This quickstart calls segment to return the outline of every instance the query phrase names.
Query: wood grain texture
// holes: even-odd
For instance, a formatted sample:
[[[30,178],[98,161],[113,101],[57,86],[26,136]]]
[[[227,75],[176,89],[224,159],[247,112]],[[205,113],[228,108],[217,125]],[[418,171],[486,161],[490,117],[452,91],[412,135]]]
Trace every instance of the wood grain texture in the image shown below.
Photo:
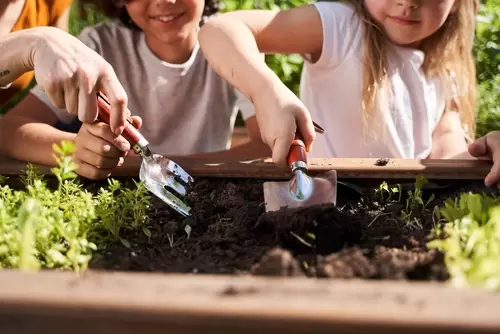
[[[480,290],[458,290],[441,284],[427,283],[412,283],[395,281],[319,280],[303,278],[264,278],[245,276],[172,275],[147,273],[89,272],[80,277],[73,273],[49,271],[38,273],[27,273],[5,270],[0,272],[0,326],[2,333],[105,333],[109,334],[152,333],[301,333],[340,333],[492,333],[500,331],[500,295]]]
[[[391,179],[412,179],[418,174],[423,175],[429,179],[448,179],[481,180],[487,175],[492,165],[490,161],[470,160],[412,159],[390,159],[386,165],[379,166],[376,159],[324,158],[309,159],[309,175],[316,175],[331,170],[336,170],[338,178]],[[289,179],[292,175],[287,167],[278,167],[268,159],[245,160],[241,161],[226,159],[207,159],[203,160],[180,157],[171,158],[180,165],[193,176],[204,177],[251,178],[274,179]],[[138,176],[141,159],[137,156],[127,158],[123,166],[115,170],[113,176]],[[15,175],[25,168],[27,163],[0,156],[0,174],[9,175]],[[50,167],[38,165],[43,173],[50,173]]]

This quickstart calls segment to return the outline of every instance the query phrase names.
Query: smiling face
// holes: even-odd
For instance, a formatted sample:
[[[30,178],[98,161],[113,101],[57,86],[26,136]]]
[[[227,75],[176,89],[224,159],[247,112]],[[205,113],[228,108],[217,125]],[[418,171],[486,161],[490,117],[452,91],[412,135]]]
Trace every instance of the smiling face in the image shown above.
[[[145,34],[148,41],[165,44],[182,44],[186,41],[196,37],[196,31],[204,9],[204,0],[128,0],[125,4],[128,13],[131,19]]]
[[[384,31],[389,40],[394,43],[403,46],[414,46],[440,29],[450,14],[454,13],[455,9],[455,0],[364,0],[365,6],[369,13]]]

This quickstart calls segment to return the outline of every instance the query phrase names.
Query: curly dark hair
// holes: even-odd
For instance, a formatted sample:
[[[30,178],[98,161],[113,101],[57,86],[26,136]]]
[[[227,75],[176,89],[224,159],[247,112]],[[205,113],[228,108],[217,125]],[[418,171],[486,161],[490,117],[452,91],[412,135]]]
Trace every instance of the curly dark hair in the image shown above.
[[[131,28],[138,28],[131,19],[125,7],[118,5],[124,3],[128,0],[78,0],[79,15],[84,18],[86,17],[86,12],[85,7],[88,5],[94,8],[103,14],[107,17],[111,19],[118,19],[125,25]],[[202,25],[206,18],[217,13],[220,9],[219,0],[205,0],[205,5],[200,25]]]

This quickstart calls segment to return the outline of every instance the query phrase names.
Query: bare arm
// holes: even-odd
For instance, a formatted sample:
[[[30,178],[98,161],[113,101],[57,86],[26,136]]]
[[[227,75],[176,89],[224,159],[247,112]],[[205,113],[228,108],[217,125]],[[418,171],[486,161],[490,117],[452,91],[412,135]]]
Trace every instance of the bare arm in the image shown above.
[[[280,12],[257,10],[228,12],[206,22],[199,32],[199,41],[206,58],[215,71],[254,103],[262,141],[271,148],[273,161],[281,165],[285,165],[288,151],[297,131],[302,135],[307,150],[310,150],[315,137],[314,127],[309,113],[297,96],[287,88],[261,58],[259,53],[295,53],[317,55],[321,53],[322,45],[322,26],[319,14],[311,4]]]
[[[38,39],[38,34],[31,29],[26,29],[19,31],[13,32],[1,37],[0,38],[0,59],[0,86],[5,86],[12,82],[25,72],[28,72],[33,70],[32,54]]]
[[[317,55],[321,53],[323,36],[320,17],[316,9],[311,4],[283,11],[250,10],[225,13],[208,21],[201,29],[199,35],[200,44],[205,55],[210,64],[220,75],[253,101],[257,95],[268,87],[279,83],[279,79],[266,65],[258,53],[293,53]]]
[[[21,160],[46,165],[54,165],[55,161],[52,155],[52,143],[58,143],[62,140],[74,140],[76,134],[60,131],[52,126],[58,121],[56,116],[45,104],[32,94],[28,94],[26,97],[4,116],[0,120],[0,153]]]

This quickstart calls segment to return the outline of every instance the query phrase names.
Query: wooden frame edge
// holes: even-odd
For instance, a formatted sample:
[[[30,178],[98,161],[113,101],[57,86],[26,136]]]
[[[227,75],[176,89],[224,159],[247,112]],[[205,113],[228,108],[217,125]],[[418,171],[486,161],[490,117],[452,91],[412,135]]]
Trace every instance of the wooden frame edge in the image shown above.
[[[417,175],[422,175],[430,179],[457,179],[482,180],[489,172],[492,165],[491,161],[456,159],[388,159],[385,164],[381,164],[379,159],[365,158],[361,159],[341,158],[316,158],[309,161],[310,166],[309,171],[311,175],[317,175],[330,170],[336,170],[338,178],[412,179]],[[222,159],[198,159],[177,157],[174,160],[194,176],[203,177],[248,178],[277,179],[289,179],[291,174],[288,168],[276,166],[270,159],[250,159],[246,160]],[[138,176],[141,159],[136,156],[127,159],[124,165],[116,169],[112,176],[126,176],[133,177]],[[7,175],[16,175],[25,168],[27,163],[5,157],[0,157],[0,174]],[[45,174],[50,174],[50,167],[40,165],[36,165]]]
[[[204,333],[240,332],[245,333],[275,333],[283,331],[289,333],[328,333],[333,329],[337,332],[361,333],[369,329],[373,333],[418,333],[428,329],[433,333],[491,333],[500,331],[500,295],[483,290],[465,289],[455,289],[444,284],[432,283],[414,283],[394,281],[322,280],[303,278],[269,278],[246,276],[177,275],[156,273],[88,272],[80,277],[76,273],[49,271],[31,273],[6,270],[0,272],[0,328],[8,330],[10,315],[22,321],[26,327],[42,332],[52,327],[49,319],[58,326],[70,319],[85,327],[87,333],[94,327],[106,323],[107,333],[134,333],[129,329],[140,327],[143,333],[189,333],[205,328]],[[70,332],[75,333],[75,326]]]

